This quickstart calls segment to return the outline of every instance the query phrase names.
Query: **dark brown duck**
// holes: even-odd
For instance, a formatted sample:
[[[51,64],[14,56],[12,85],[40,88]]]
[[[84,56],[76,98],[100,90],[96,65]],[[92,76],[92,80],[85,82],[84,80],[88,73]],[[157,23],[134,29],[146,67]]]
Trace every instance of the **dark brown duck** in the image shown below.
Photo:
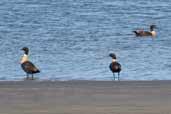
[[[121,70],[121,65],[117,62],[116,55],[113,53],[112,53],[108,55],[111,57],[112,57],[112,63],[110,63],[109,67],[113,74],[114,80],[116,79],[115,74],[116,72],[118,75],[118,80],[120,80],[120,76],[119,78]]]
[[[155,25],[151,25],[150,27],[150,31],[139,30],[133,31],[137,37],[150,36],[155,37],[156,35],[156,31],[153,29],[157,27]]]
[[[24,53],[23,57],[22,57],[20,62],[21,64],[22,69],[25,71],[27,76],[26,79],[29,79],[29,74],[31,74],[32,78],[31,76],[32,81],[34,79],[33,74],[38,73],[40,72],[38,68],[31,62],[30,62],[28,58],[29,50],[27,47],[25,47],[21,49],[25,52]]]

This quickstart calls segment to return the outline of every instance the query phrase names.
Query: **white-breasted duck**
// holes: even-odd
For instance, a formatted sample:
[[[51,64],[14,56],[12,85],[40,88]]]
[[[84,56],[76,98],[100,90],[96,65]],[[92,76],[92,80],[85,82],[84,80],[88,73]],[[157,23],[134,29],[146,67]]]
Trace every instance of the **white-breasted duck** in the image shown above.
[[[141,37],[150,36],[155,37],[156,35],[156,31],[154,30],[156,27],[156,25],[150,25],[150,31],[139,30],[133,31],[137,37]]]
[[[25,71],[27,76],[26,79],[29,79],[29,74],[33,75],[32,76],[31,79],[33,80],[34,79],[33,74],[38,73],[41,71],[31,62],[29,60],[28,56],[29,52],[29,48],[27,47],[22,47],[24,48],[20,49],[24,51],[24,55],[22,57],[20,62],[21,64],[22,69]]]
[[[112,61],[109,66],[109,67],[113,74],[114,80],[116,79],[115,74],[116,73],[118,73],[118,80],[120,80],[120,76],[119,78],[121,70],[121,64],[117,62],[116,55],[114,53],[110,53],[109,55],[112,59]]]

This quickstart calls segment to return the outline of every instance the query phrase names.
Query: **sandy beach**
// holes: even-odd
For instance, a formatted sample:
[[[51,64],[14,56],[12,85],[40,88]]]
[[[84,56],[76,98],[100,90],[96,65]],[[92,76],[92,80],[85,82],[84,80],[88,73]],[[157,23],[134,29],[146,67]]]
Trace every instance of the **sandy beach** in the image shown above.
[[[119,82],[109,81],[17,81],[6,82],[0,82],[0,114],[171,114],[171,81],[123,81]]]

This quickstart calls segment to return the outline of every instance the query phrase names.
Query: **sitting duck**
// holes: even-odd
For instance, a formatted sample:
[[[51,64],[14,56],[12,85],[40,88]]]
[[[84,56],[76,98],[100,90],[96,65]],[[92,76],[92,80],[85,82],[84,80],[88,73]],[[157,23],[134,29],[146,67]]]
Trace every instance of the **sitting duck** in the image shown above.
[[[150,25],[150,31],[139,30],[133,31],[137,37],[151,36],[154,37],[156,36],[156,31],[154,31],[154,28],[156,28],[156,25]]]
[[[32,76],[31,80],[33,80],[34,79],[33,74],[38,73],[40,72],[38,68],[31,62],[29,61],[28,57],[29,49],[26,47],[22,47],[24,48],[20,49],[24,51],[24,55],[22,57],[20,62],[21,64],[22,69],[25,71],[27,76],[26,79],[29,79],[29,74],[33,75]]]

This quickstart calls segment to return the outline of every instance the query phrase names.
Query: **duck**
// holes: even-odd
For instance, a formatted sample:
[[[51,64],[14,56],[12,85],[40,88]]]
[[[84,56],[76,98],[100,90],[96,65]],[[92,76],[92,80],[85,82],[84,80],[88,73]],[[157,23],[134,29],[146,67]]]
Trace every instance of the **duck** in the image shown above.
[[[109,68],[113,74],[114,82],[116,78],[115,75],[116,72],[118,75],[118,81],[120,81],[120,76],[121,68],[121,64],[118,62],[117,61],[116,55],[114,53],[110,53],[109,55],[112,59],[112,61],[109,66]]]
[[[156,37],[156,31],[154,30],[156,27],[156,25],[150,25],[150,31],[139,30],[133,31],[137,37],[142,37],[149,36]]]
[[[31,80],[34,80],[34,76],[32,76],[36,73],[40,73],[40,70],[30,61],[29,60],[28,53],[29,55],[29,48],[27,47],[22,47],[24,48],[20,49],[24,51],[24,54],[21,59],[20,63],[22,68],[25,72],[26,74],[26,78],[27,80],[30,79],[29,77],[30,73],[32,77],[31,78]]]

